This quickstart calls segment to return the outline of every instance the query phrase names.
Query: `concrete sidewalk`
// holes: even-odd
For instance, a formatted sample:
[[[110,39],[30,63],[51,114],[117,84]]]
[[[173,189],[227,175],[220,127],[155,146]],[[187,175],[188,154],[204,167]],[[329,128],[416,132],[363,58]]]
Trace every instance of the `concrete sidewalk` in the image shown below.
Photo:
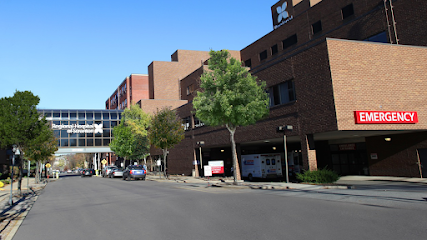
[[[12,194],[13,205],[9,207],[9,203],[10,195],[11,185],[9,184],[0,189],[0,206],[1,210],[0,217],[0,239],[4,239],[8,240],[12,239],[14,235],[30,210],[33,205],[36,201],[41,190],[46,186],[47,182],[38,183],[36,184],[34,178],[29,178],[28,181],[25,177],[22,181],[21,192],[22,195],[18,195],[18,183],[16,180],[13,184],[13,196]]]

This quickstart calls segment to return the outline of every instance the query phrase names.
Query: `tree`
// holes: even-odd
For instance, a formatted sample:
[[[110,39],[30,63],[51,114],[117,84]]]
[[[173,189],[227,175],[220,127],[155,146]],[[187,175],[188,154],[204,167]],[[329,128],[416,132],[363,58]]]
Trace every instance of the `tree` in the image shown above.
[[[182,124],[182,120],[177,116],[176,112],[167,107],[160,109],[160,112],[158,108],[156,114],[152,117],[150,127],[148,133],[148,138],[151,144],[155,147],[162,150],[164,159],[164,173],[167,177],[167,166],[166,161],[169,148],[170,149],[184,139],[184,128]]]
[[[40,180],[39,171],[39,167],[41,167],[41,163],[46,159],[54,154],[58,149],[57,143],[57,139],[54,135],[53,131],[46,123],[42,129],[39,135],[35,138],[29,141],[29,143],[24,148],[25,157],[35,162],[36,164],[36,181]]]
[[[210,50],[210,58],[208,62],[209,70],[204,72],[201,77],[200,91],[198,91],[196,96],[193,100],[193,105],[197,117],[206,124],[212,126],[224,126],[229,130],[231,143],[234,173],[234,181],[240,180],[240,170],[236,152],[235,135],[236,128],[240,126],[246,126],[252,124],[269,114],[269,98],[266,92],[266,84],[262,81],[258,81],[256,77],[252,76],[244,66],[237,59],[231,58],[229,52],[225,50],[219,51],[214,51]]]
[[[15,144],[22,154],[25,148],[29,146],[34,139],[41,134],[46,124],[45,117],[41,118],[36,108],[40,100],[37,96],[33,95],[30,91],[16,91],[13,97],[8,97],[0,99],[0,143],[2,148],[12,147]],[[18,187],[20,193],[21,191],[21,185],[23,172],[22,169],[22,160],[19,163],[19,170],[20,168]]]
[[[149,125],[150,121],[149,115],[144,112],[141,108],[136,105],[131,105],[131,109],[125,109],[122,115],[122,120],[120,124],[113,129],[113,134],[114,138],[110,145],[111,149],[119,156],[124,158],[126,162],[126,160],[141,159],[145,157],[149,151],[149,142],[147,138],[147,129]]]

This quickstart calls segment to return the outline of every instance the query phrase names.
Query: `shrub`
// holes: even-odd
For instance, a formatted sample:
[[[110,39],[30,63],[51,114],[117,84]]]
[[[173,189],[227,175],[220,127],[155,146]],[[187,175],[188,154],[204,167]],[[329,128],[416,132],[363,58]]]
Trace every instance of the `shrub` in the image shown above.
[[[332,183],[337,181],[340,177],[338,174],[331,170],[324,168],[325,169],[321,169],[313,171],[305,171],[303,174],[297,173],[297,178],[303,182],[314,183]]]
[[[1,182],[3,182],[5,184],[10,184],[10,181],[8,180],[1,180]]]

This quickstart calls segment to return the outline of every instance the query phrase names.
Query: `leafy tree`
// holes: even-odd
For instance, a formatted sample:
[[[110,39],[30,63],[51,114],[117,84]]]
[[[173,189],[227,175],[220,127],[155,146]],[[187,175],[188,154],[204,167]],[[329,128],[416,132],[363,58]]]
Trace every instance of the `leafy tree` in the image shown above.
[[[40,100],[37,96],[33,95],[30,91],[16,91],[13,97],[7,97],[0,99],[0,143],[2,148],[10,147],[15,144],[22,154],[25,148],[29,146],[34,139],[41,134],[46,124],[46,120],[39,115],[36,108]],[[18,187],[20,193],[21,191],[21,185],[23,172],[22,169],[22,161],[18,161],[19,173],[19,178]]]
[[[160,112],[157,108],[156,114],[152,118],[150,127],[148,133],[148,138],[150,142],[153,146],[162,150],[164,159],[164,173],[166,177],[167,166],[166,161],[169,148],[170,149],[184,139],[184,128],[182,125],[182,120],[177,116],[176,112],[167,107],[160,109]]]
[[[196,111],[196,117],[211,126],[225,126],[230,133],[234,173],[234,180],[236,181],[241,179],[235,144],[235,132],[237,127],[250,125],[268,115],[269,111],[269,97],[265,90],[266,86],[265,82],[258,81],[256,77],[251,75],[245,67],[242,67],[242,63],[235,59],[230,57],[229,52],[225,50],[219,51],[214,51],[210,50],[210,58],[208,62],[209,70],[204,72],[201,77],[200,91],[197,92],[197,96],[193,100],[193,106]]]
[[[39,167],[41,167],[41,163],[46,159],[54,154],[58,149],[57,143],[57,139],[54,135],[53,131],[46,123],[41,130],[40,134],[35,138],[30,141],[29,144],[24,147],[25,157],[30,160],[36,163],[36,181],[40,180],[39,171]]]
[[[110,145],[111,149],[119,156],[124,158],[126,160],[141,159],[146,157],[149,150],[149,142],[147,138],[147,129],[149,125],[150,121],[149,115],[144,112],[141,108],[136,105],[132,105],[130,109],[125,109],[122,115],[122,120],[120,124],[113,129],[114,138]]]

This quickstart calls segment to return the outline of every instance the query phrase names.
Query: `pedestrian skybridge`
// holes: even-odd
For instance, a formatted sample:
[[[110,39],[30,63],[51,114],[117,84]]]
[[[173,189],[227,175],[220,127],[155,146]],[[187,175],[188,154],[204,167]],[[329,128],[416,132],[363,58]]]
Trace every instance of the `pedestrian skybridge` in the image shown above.
[[[69,110],[47,109],[41,109],[37,111],[43,114],[53,130],[55,135],[58,139],[58,150],[55,154],[82,153],[105,153],[112,152],[109,145],[113,137],[112,132],[113,127],[118,125],[121,119],[122,110]]]

